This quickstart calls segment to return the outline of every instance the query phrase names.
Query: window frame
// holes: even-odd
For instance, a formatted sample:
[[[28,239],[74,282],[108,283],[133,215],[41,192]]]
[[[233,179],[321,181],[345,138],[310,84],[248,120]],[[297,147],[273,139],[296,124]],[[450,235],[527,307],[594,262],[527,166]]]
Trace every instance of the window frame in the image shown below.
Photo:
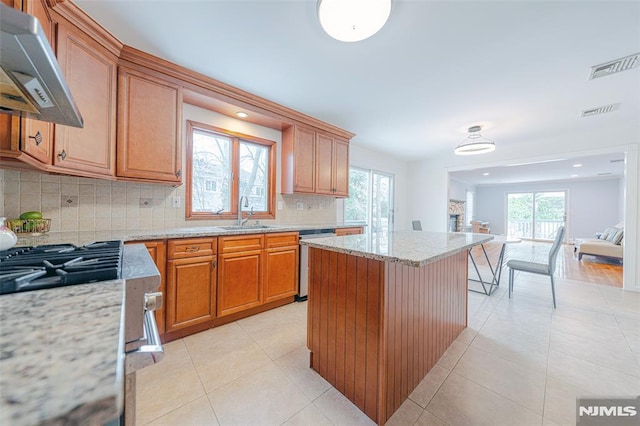
[[[276,142],[262,138],[233,131],[203,123],[187,120],[186,151],[186,162],[185,211],[185,219],[190,220],[222,220],[237,219],[238,215],[239,182],[240,172],[240,141],[265,146],[268,150],[267,166],[268,170],[266,177],[269,191],[267,197],[268,211],[255,212],[250,218],[255,219],[275,219],[276,177]],[[231,169],[232,175],[230,201],[230,210],[217,214],[213,212],[192,212],[193,166],[193,138],[194,130],[202,131],[217,134],[231,139]]]

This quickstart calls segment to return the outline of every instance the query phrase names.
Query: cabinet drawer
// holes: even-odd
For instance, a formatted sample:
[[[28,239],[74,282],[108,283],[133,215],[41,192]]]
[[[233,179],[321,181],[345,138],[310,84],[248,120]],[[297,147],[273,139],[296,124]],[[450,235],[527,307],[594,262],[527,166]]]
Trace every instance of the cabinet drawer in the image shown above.
[[[364,233],[363,232],[363,228],[361,227],[354,227],[350,228],[342,228],[336,229],[335,234],[336,232],[336,236],[355,235]]]
[[[168,241],[168,258],[171,259],[211,255],[217,252],[216,238],[196,238],[192,239],[176,239]]]
[[[218,248],[220,253],[228,253],[252,250],[261,250],[264,246],[264,234],[251,234],[247,235],[242,235],[223,237],[219,237],[218,242]]]
[[[286,232],[288,233],[283,233],[265,234],[265,245],[267,249],[279,247],[298,246],[298,232]]]

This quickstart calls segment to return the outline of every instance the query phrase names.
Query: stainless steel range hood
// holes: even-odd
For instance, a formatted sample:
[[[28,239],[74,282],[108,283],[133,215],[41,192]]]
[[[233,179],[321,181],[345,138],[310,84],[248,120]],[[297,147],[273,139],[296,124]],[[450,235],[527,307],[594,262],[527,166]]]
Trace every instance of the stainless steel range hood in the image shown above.
[[[12,114],[75,127],[83,127],[83,120],[67,86],[54,54],[40,24],[36,18],[0,3],[0,113]]]

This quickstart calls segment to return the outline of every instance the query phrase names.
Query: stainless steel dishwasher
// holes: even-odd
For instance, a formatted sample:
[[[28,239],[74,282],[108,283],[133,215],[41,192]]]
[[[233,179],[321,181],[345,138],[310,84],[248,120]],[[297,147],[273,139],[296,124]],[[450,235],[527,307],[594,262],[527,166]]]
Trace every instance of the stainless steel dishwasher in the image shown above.
[[[308,290],[308,271],[309,267],[308,258],[308,246],[304,245],[300,245],[300,259],[299,282],[299,292],[296,297],[296,301],[303,301],[307,300]],[[331,228],[332,229],[321,229],[303,230],[299,231],[299,238],[300,240],[317,238],[336,237],[335,229]]]

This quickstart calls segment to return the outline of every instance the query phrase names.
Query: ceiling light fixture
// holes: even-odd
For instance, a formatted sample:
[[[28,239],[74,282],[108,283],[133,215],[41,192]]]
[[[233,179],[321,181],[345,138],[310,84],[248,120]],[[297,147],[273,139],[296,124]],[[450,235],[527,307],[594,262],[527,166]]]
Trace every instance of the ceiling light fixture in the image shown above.
[[[318,0],[317,7],[317,11],[320,23],[325,32],[336,40],[347,42],[354,42],[363,40],[370,37],[379,31],[385,24],[390,14],[391,8],[391,0]]]
[[[484,171],[483,176],[488,176],[491,174],[489,172],[485,172]]]
[[[469,136],[455,148],[454,153],[457,155],[474,155],[487,153],[495,150],[495,142],[489,139],[484,137],[480,134],[481,126],[473,126],[468,128]]]
[[[571,167],[577,168],[582,167],[582,164],[578,163],[577,164],[573,164],[573,166]]]
[[[236,115],[241,118],[247,118],[248,116],[249,115],[245,112],[243,111],[239,111],[235,113],[237,114]]]

